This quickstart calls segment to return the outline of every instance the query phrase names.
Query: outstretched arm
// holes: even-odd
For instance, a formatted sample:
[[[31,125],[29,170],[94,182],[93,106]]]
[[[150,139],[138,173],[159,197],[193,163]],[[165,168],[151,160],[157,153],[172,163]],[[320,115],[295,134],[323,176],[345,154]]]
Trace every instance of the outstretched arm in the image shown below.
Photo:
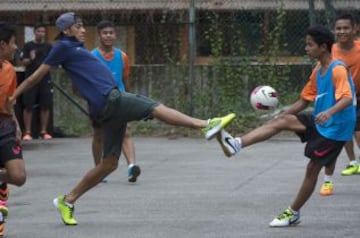
[[[24,80],[24,82],[19,85],[12,96],[8,100],[12,103],[14,103],[17,98],[23,93],[38,83],[39,83],[46,73],[50,70],[50,66],[45,64],[41,64],[39,68],[30,76]]]

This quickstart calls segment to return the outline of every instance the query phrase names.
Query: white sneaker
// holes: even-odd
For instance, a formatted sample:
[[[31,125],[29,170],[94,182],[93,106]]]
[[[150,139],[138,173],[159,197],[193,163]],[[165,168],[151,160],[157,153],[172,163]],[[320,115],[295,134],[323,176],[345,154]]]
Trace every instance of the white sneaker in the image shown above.
[[[217,135],[217,140],[219,143],[224,153],[227,157],[230,157],[234,155],[241,150],[241,146],[238,140],[232,137],[229,133],[224,130],[221,130]]]
[[[269,224],[270,227],[286,227],[299,224],[300,222],[300,214],[299,212],[295,213],[290,210],[290,208],[287,208],[278,216],[271,222]]]

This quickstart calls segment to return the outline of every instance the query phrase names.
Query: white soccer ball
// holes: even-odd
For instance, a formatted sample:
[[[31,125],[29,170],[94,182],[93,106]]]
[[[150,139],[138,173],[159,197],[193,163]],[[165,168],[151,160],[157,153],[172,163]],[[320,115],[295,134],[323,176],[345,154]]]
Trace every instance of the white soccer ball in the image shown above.
[[[250,96],[250,100],[252,107],[256,110],[270,110],[275,108],[278,104],[279,100],[279,96],[276,90],[273,88],[269,86],[257,86],[252,92]]]

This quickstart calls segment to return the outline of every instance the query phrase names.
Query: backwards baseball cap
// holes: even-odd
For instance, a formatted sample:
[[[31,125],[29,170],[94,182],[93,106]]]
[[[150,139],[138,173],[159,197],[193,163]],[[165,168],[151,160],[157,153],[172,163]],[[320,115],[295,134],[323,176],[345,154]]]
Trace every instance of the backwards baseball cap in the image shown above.
[[[63,31],[69,28],[76,23],[78,19],[77,18],[74,12],[68,12],[59,16],[56,21],[56,26],[59,31]]]

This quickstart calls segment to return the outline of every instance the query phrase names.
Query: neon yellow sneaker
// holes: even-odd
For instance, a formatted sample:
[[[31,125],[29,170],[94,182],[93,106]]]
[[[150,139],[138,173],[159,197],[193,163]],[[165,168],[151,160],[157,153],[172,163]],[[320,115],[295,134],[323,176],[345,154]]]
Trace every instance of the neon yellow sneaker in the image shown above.
[[[206,139],[209,140],[213,138],[220,130],[226,128],[230,122],[234,119],[236,115],[233,113],[231,113],[223,117],[220,117],[209,119],[207,127],[202,129],[202,133],[204,134]]]
[[[272,227],[285,227],[292,226],[296,225],[300,223],[300,212],[295,212],[297,213],[292,212],[291,209],[287,208],[279,215],[275,218],[274,218],[272,222],[269,223],[269,226]]]
[[[329,181],[327,181],[323,183],[320,190],[320,195],[324,196],[328,196],[332,195],[334,190],[334,186],[333,182]]]
[[[61,215],[62,221],[63,221],[65,225],[77,225],[77,221],[73,218],[74,206],[71,207],[65,203],[64,198],[65,200],[65,196],[63,195],[61,195],[59,196],[53,200],[53,203],[56,208],[57,208]]]
[[[6,217],[7,216],[8,216],[9,211],[8,209],[7,202],[5,201],[0,200],[0,213],[2,213],[2,216]]]
[[[341,175],[346,176],[348,176],[353,175],[357,173],[359,169],[359,165],[353,165],[349,164],[346,168],[347,169],[342,170]]]
[[[5,225],[5,221],[3,216],[1,214],[0,219],[0,238],[3,238],[4,237]]]

